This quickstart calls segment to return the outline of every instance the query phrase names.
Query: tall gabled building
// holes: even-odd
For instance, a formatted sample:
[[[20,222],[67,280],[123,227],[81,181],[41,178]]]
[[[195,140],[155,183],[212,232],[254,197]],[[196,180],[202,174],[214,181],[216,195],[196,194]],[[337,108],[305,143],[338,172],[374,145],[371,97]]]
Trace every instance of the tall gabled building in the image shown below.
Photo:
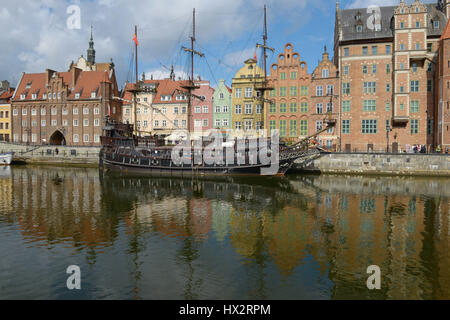
[[[341,116],[341,150],[356,151],[392,151],[409,150],[416,144],[436,146],[436,128],[438,123],[439,69],[439,41],[447,21],[447,10],[442,1],[432,4],[424,4],[417,0],[409,6],[402,0],[398,6],[381,7],[379,11],[373,8],[350,9],[340,10],[338,4],[336,11],[334,62],[340,72],[340,80],[341,96],[340,100]]]

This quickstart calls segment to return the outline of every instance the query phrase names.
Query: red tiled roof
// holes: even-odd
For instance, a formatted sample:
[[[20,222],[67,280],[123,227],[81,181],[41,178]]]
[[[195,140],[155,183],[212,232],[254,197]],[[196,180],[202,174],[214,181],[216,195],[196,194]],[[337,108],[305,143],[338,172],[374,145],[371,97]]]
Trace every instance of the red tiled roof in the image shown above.
[[[91,93],[98,90],[102,82],[111,82],[109,78],[109,72],[101,71],[81,71],[77,79],[74,88],[73,80],[73,76],[72,72],[56,72],[56,76],[61,77],[65,85],[69,88],[67,99],[75,99],[75,94],[80,93],[80,99],[91,99]],[[32,94],[37,94],[36,100],[43,100],[43,94],[47,94],[47,90],[46,86],[47,82],[46,78],[48,73],[37,73],[29,74],[24,74],[20,83],[14,100],[16,101],[21,100],[20,97],[23,93],[25,96],[25,100],[31,100]],[[27,88],[28,84],[30,88]]]
[[[449,20],[443,33],[440,39],[441,40],[450,39],[450,20]]]
[[[155,84],[157,93],[152,102],[156,104],[161,103],[186,103],[188,100],[176,100],[176,95],[180,93],[187,92],[187,90],[181,87],[189,84],[189,81],[185,80],[175,80],[166,79],[162,80],[145,80],[143,84]],[[134,89],[135,85],[134,83],[127,83],[122,98],[126,100],[132,100],[132,94],[130,90]],[[164,101],[160,98],[163,96],[170,96],[173,98],[169,101]],[[123,103],[128,103],[127,101]]]
[[[16,91],[12,88],[8,89],[10,90],[5,91],[0,94],[0,100],[9,100],[14,95],[14,91]]]

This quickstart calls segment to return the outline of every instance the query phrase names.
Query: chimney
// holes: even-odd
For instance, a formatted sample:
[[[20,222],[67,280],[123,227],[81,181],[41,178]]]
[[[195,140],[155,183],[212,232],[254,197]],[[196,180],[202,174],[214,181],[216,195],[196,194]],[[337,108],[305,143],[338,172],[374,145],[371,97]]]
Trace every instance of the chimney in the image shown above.
[[[50,85],[49,84],[51,78],[55,72],[54,70],[46,69],[46,85]]]
[[[74,67],[73,69],[72,67],[72,87],[75,88],[77,81],[82,72],[82,70],[78,68]]]

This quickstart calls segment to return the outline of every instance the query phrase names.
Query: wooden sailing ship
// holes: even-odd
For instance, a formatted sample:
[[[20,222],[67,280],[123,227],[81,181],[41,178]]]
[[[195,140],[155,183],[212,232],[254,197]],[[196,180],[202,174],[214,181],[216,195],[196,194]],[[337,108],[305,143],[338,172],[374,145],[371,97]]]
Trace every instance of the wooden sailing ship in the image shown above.
[[[219,159],[215,159],[214,163],[205,160],[204,153],[205,149],[214,140],[213,136],[203,138],[200,150],[193,143],[182,141],[178,142],[184,144],[182,154],[183,162],[174,160],[174,146],[166,146],[164,140],[157,136],[141,137],[138,130],[136,116],[137,103],[136,94],[145,88],[139,87],[137,65],[137,42],[136,44],[136,86],[132,89],[135,117],[134,124],[114,123],[107,118],[101,139],[100,166],[105,169],[128,171],[136,171],[144,173],[160,173],[177,175],[208,174],[250,174],[283,175],[299,160],[310,160],[321,155],[313,142],[314,138],[335,125],[335,121],[329,119],[325,128],[317,133],[290,146],[277,142],[271,137],[264,138],[264,150],[261,150],[261,138],[228,139],[222,145],[228,152],[223,152]],[[183,47],[184,51],[189,53],[191,57],[190,79],[182,87],[188,98],[188,106],[187,110],[188,118],[187,128],[190,128],[192,99],[203,99],[193,94],[197,87],[194,81],[194,56],[204,56],[201,52],[195,51],[195,8],[193,14],[193,29],[190,48]],[[266,51],[274,49],[267,47],[267,38],[266,7],[264,7],[264,24],[263,43],[256,46],[263,49],[264,71],[264,82],[256,85],[254,89],[260,92],[259,96],[262,102],[263,109],[266,102],[265,92],[269,90],[266,63],[267,56]],[[277,158],[272,156],[270,163],[260,157],[253,155],[260,155],[264,151],[268,155],[278,154]],[[229,150],[233,155],[230,159]],[[154,109],[151,105],[146,106]]]

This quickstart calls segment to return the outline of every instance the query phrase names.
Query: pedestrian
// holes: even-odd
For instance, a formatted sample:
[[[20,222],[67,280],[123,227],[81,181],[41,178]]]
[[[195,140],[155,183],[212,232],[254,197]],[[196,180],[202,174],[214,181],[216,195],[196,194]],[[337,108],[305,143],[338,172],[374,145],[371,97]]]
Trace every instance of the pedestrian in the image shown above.
[[[441,147],[439,144],[436,149],[437,154],[438,153],[441,153]]]
[[[413,149],[415,154],[416,152],[417,154],[417,146],[415,145]]]
[[[420,153],[425,154],[427,153],[426,146],[424,145],[422,145]]]
[[[59,153],[59,151],[57,147],[55,150],[55,154],[58,155]]]

